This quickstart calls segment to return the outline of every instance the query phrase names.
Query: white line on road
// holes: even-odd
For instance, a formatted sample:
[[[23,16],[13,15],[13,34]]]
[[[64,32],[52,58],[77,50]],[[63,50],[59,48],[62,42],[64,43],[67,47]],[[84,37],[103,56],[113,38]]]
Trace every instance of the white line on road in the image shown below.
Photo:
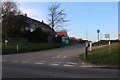
[[[50,63],[50,65],[60,65],[58,64]]]
[[[78,63],[69,62],[65,62],[68,64],[73,64],[74,65]]]
[[[52,62],[52,63],[56,63],[54,64],[58,63],[59,64],[63,62]]]
[[[65,65],[63,66],[68,66],[73,67],[74,65],[63,64]]]
[[[54,62],[57,63],[63,63],[61,62]]]
[[[81,63],[84,64],[86,63]]]
[[[50,57],[53,58],[57,58],[55,57]]]
[[[65,58],[66,58],[66,56],[62,57]]]
[[[57,57],[60,57],[62,55],[57,55]]]
[[[91,66],[80,66],[83,67],[93,67]]]
[[[37,64],[45,64],[43,63],[34,63]]]

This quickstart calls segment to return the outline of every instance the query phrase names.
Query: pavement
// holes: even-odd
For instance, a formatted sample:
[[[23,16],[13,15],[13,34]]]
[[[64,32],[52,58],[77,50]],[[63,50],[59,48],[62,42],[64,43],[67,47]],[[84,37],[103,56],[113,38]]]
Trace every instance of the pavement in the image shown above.
[[[80,60],[78,56],[84,52],[84,48],[85,44],[82,44],[78,43],[80,44],[75,44],[73,45],[60,48],[53,49],[49,50],[33,52],[23,53],[8,55],[3,55],[2,58],[2,73],[3,71],[2,77],[5,78],[40,78],[117,78],[118,76],[118,70],[108,69],[95,68],[94,65],[87,63],[83,62],[85,61]],[[104,46],[96,46],[98,47],[93,47],[94,49],[99,48]]]

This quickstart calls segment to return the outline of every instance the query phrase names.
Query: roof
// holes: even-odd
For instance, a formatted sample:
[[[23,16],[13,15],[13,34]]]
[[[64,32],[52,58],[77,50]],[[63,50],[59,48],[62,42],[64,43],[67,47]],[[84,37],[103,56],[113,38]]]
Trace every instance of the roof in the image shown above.
[[[80,41],[78,40],[84,40],[81,38],[69,37],[69,39],[76,40]]]
[[[26,16],[20,15],[17,16],[21,16],[27,19],[29,19],[40,24],[44,25],[45,28],[48,28],[52,30],[53,31],[54,31],[50,26],[45,23],[39,21]]]
[[[69,37],[69,39],[78,40],[74,37]]]
[[[56,34],[63,36],[67,36],[67,32],[65,31],[59,31],[55,33],[58,33]]]

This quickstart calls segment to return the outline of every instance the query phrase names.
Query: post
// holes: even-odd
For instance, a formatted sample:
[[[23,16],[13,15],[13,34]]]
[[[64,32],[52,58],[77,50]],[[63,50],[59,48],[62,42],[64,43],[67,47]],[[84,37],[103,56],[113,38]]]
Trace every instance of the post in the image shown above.
[[[99,40],[99,32],[98,34],[98,42]]]
[[[92,42],[90,42],[90,51],[92,51]]]
[[[97,30],[98,36],[98,43],[99,41],[99,36],[100,30]]]
[[[109,54],[111,54],[111,49],[110,48],[111,42],[109,40]]]
[[[86,46],[84,48],[84,61],[87,57],[88,53],[88,43],[86,41]]]
[[[17,52],[19,52],[19,45],[17,43]]]

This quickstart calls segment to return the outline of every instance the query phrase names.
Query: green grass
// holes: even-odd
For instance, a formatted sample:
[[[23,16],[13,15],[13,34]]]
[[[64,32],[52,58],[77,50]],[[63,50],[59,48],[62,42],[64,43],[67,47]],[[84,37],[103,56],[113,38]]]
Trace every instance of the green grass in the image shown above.
[[[120,66],[118,63],[118,57],[120,57],[118,53],[120,53],[118,51],[120,48],[120,43],[114,43],[110,46],[111,52],[111,54],[109,54],[109,46],[108,46],[94,50],[94,51],[88,53],[88,56],[86,60],[85,61],[93,64],[100,65],[113,66],[118,66],[119,65]],[[80,58],[83,59],[84,59],[84,54],[80,55]]]
[[[2,44],[2,55],[9,54],[19,53],[28,52],[38,51],[50,49],[55,48],[57,48],[70,45],[70,44],[63,43],[59,44],[55,43],[54,44],[50,43],[21,43],[23,44],[19,44],[19,52],[17,52],[17,47],[16,49],[17,44],[8,44],[6,47],[6,44]]]
[[[98,42],[93,43],[93,46],[100,45],[104,45],[109,43],[109,40],[101,40]],[[111,43],[119,42],[119,40],[110,40]]]

